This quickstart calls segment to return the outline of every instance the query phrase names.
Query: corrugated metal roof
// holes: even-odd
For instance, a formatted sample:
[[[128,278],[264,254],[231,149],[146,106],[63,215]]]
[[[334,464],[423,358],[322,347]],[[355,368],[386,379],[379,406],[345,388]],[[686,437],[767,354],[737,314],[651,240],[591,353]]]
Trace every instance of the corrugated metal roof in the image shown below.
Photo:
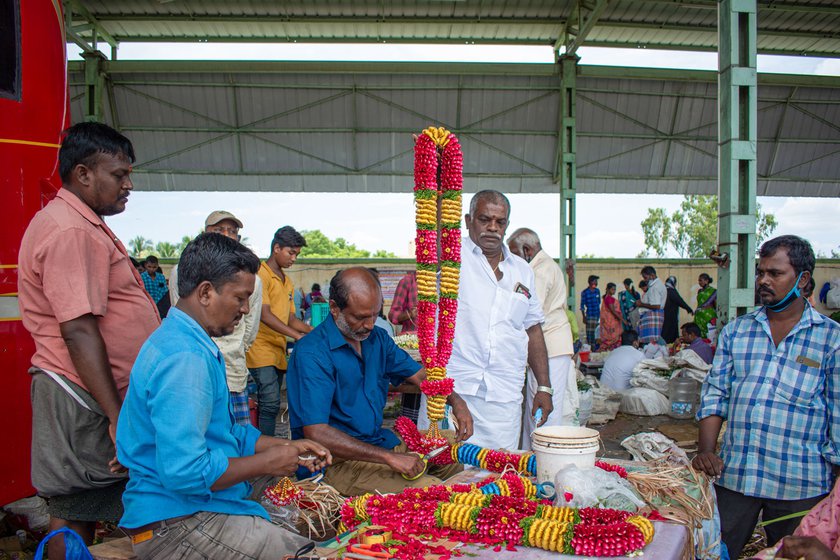
[[[561,38],[562,30],[575,5],[575,0],[486,0],[480,1],[413,0],[375,1],[371,0],[241,1],[218,0],[158,2],[138,2],[131,0],[66,0],[86,9],[117,41],[211,41],[286,42],[445,42],[508,43],[553,45]],[[702,50],[716,50],[717,0],[613,0],[607,6],[585,41],[586,45]],[[840,56],[840,7],[833,0],[758,0],[758,51],[764,53]]]
[[[117,125],[136,143],[136,185],[140,190],[231,190],[404,192],[412,183],[412,136],[430,124],[445,125],[458,134],[464,148],[465,189],[499,188],[507,192],[557,192],[554,171],[557,157],[559,82],[555,65],[237,63],[149,63],[120,61],[107,63],[114,112],[106,103],[106,121]],[[577,172],[579,192],[713,193],[717,188],[717,88],[716,73],[582,67],[578,78],[577,113]],[[840,196],[840,79],[759,75],[758,195]],[[79,64],[70,63],[73,120],[82,119],[82,77]]]

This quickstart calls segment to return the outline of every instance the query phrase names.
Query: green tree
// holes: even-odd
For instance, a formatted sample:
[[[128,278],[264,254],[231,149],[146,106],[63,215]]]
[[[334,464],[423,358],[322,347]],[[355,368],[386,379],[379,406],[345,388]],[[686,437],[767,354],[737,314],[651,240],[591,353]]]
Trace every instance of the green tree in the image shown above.
[[[194,238],[194,237],[188,235],[184,235],[179,243],[176,244],[178,255],[180,255],[186,247]]]
[[[300,232],[307,241],[307,245],[302,249],[300,256],[314,258],[371,258],[371,252],[367,250],[357,248],[354,244],[349,243],[344,239],[339,237],[334,240],[329,239],[324,233],[319,230],[305,230]],[[395,257],[395,254],[382,250],[377,250],[373,256],[379,258]]]
[[[163,241],[159,242],[155,245],[155,250],[159,258],[177,258],[180,254],[180,250],[178,246],[170,242]]]
[[[640,257],[658,256],[663,258],[669,249],[674,249],[682,258],[704,258],[717,246],[718,205],[716,196],[702,195],[689,195],[684,198],[679,209],[669,215],[664,208],[650,208],[646,217],[641,223],[645,241],[645,250],[640,253]],[[756,209],[757,227],[757,246],[771,235],[778,223],[774,215],[762,212],[759,204]]]
[[[129,241],[128,248],[130,254],[136,258],[142,257],[153,249],[152,241],[142,236],[138,235]]]

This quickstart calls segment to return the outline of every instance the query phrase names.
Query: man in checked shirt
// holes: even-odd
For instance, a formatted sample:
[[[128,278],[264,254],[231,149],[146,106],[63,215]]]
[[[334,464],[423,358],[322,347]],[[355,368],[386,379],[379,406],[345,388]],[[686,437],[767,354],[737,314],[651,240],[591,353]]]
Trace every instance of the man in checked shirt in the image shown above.
[[[806,240],[788,234],[767,241],[760,249],[756,281],[762,307],[727,324],[721,333],[713,367],[704,383],[700,408],[697,417],[700,421],[699,451],[693,462],[694,467],[717,478],[716,489],[723,538],[731,558],[737,558],[753,532],[760,513],[764,521],[811,508],[829,492],[840,465],[840,326],[814,310],[800,293],[810,280],[815,264],[814,252]],[[799,517],[766,525],[768,544],[792,533],[799,522]],[[728,420],[720,456],[714,451],[723,420]]]

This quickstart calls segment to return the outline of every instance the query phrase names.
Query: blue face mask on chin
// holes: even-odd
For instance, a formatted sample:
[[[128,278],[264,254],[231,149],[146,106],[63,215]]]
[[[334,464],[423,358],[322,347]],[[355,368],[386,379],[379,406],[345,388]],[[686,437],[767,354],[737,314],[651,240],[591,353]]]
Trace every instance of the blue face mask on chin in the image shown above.
[[[784,298],[773,304],[769,304],[765,306],[768,310],[778,313],[785,310],[796,300],[802,295],[799,288],[799,282],[804,271],[799,273],[794,285]]]

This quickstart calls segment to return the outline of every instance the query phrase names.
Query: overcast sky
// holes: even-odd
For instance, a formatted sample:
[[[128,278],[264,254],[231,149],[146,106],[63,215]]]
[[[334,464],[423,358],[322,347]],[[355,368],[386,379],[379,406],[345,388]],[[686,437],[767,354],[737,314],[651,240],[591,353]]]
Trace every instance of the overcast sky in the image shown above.
[[[366,250],[384,249],[409,258],[408,247],[414,235],[412,198],[408,186],[405,194],[285,193],[186,193],[134,192],[125,213],[108,219],[116,234],[126,241],[140,234],[156,241],[175,241],[197,232],[210,212],[221,208],[234,212],[245,224],[243,234],[260,256],[266,256],[274,230],[285,224],[300,229],[319,229],[332,238],[342,237]],[[456,45],[217,44],[142,44],[122,43],[119,50],[119,59],[268,60],[532,62],[553,62],[551,47],[520,46]],[[577,253],[608,257],[635,257],[644,247],[640,223],[650,207],[662,207],[672,211],[678,208],[681,196],[578,194]],[[761,197],[758,202],[778,219],[776,234],[793,233],[809,238],[816,250],[828,254],[840,244],[840,199]],[[717,69],[716,53],[683,53],[637,49],[580,48],[581,64],[704,69]],[[541,236],[545,249],[554,256],[559,252],[559,196],[544,194],[512,195],[511,231],[518,227],[531,227]],[[759,72],[840,75],[840,60],[805,57],[758,56]],[[78,48],[70,46],[69,58],[78,59]]]

